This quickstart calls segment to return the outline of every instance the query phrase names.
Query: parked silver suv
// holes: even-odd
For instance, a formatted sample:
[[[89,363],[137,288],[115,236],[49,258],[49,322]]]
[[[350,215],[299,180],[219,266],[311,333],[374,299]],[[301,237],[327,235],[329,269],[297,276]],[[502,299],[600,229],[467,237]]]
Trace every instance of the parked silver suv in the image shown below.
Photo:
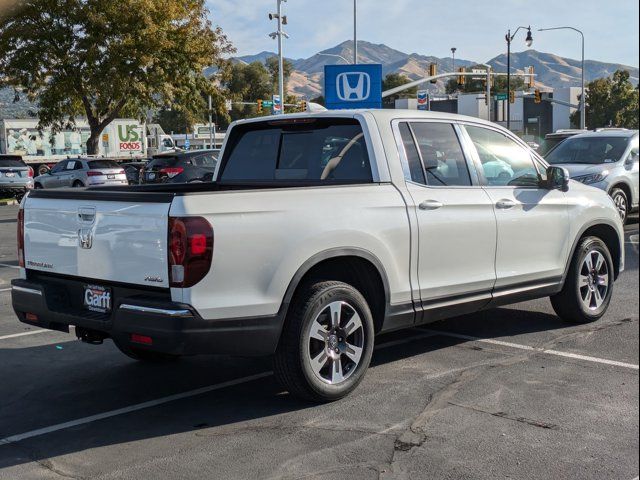
[[[550,164],[566,168],[573,179],[606,191],[613,199],[624,222],[630,212],[638,207],[639,191],[639,163],[638,158],[639,138],[637,130],[615,129],[602,129],[597,131],[576,135],[565,140],[547,155],[546,159]]]
[[[100,185],[128,185],[128,183],[124,169],[113,160],[101,159],[87,159],[75,158],[61,161],[57,164],[48,172],[35,178],[34,183],[34,188],[39,189],[45,189],[69,187],[102,186]]]

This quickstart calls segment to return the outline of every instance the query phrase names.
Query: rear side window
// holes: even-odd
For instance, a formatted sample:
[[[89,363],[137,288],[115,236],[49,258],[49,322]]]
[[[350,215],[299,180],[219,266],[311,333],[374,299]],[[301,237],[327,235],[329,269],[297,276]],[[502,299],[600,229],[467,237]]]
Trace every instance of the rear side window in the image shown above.
[[[400,123],[399,128],[407,160],[407,165],[403,165],[406,180],[407,179],[425,185],[426,183],[424,172],[422,168],[420,156],[416,147],[411,130],[408,123]]]
[[[115,161],[107,160],[93,160],[88,162],[88,165],[90,169],[95,169],[106,168],[104,169],[120,168],[120,167]]]
[[[18,159],[8,159],[0,158],[0,168],[12,168],[25,167],[26,165],[24,162]]]
[[[371,167],[363,132],[359,123],[351,119],[314,119],[303,123],[275,121],[265,124],[239,126],[235,128],[223,159],[221,181],[274,181],[351,182],[360,183],[372,181]]]
[[[179,158],[171,156],[165,157],[156,157],[149,161],[145,167],[145,168],[149,170],[154,169],[158,169],[172,167],[176,166],[179,162]]]

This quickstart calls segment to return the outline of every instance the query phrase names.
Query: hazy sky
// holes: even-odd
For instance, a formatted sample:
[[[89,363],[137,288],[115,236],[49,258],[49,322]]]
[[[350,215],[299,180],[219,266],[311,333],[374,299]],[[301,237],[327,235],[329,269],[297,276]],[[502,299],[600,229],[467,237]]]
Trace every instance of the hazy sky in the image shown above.
[[[635,66],[639,65],[639,0],[439,0],[358,0],[359,39],[385,44],[407,53],[415,52],[443,57],[450,56],[450,47],[457,47],[457,57],[477,61],[485,61],[506,50],[504,35],[508,29],[531,24],[534,36],[533,49],[572,58],[580,59],[580,40],[578,34],[570,31],[536,32],[537,28],[570,25],[585,31],[585,58]],[[292,37],[285,42],[285,55],[293,58],[306,57],[351,38],[353,34],[353,0],[288,0],[283,6],[290,22],[286,30]],[[275,30],[275,22],[268,21],[267,14],[275,10],[276,0],[207,0],[213,22],[223,28],[237,48],[240,55],[257,53],[264,50],[277,51],[277,44],[266,35]],[[525,34],[521,30],[512,45],[513,51],[525,50]]]

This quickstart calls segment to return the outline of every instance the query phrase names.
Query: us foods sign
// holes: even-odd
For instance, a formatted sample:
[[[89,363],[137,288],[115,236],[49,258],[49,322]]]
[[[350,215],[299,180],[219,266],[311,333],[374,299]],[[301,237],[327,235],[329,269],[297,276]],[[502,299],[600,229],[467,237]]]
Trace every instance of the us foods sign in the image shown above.
[[[143,149],[141,133],[141,127],[137,124],[117,124],[118,144],[118,149],[121,151],[142,151]]]

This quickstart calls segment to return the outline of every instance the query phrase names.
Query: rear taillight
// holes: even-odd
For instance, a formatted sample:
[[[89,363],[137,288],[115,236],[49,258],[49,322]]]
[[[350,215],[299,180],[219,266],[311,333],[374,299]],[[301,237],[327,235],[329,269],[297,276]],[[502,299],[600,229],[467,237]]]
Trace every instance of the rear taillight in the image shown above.
[[[18,256],[18,262],[20,267],[25,267],[24,248],[24,210],[21,208],[18,213],[17,224],[17,234]]]
[[[102,176],[106,174],[100,171],[89,170],[88,172],[87,170],[87,176],[91,177],[96,176]]]
[[[126,170],[122,169],[118,171],[117,174],[125,174],[125,171]]]
[[[29,168],[28,173],[28,177],[33,178],[34,176],[34,171],[32,167],[31,166],[27,167]]]
[[[188,288],[196,284],[204,278],[210,269],[212,261],[214,239],[212,225],[204,217],[169,217],[168,246],[169,274],[171,287]]]
[[[159,173],[163,173],[165,174],[170,178],[172,178],[182,173],[185,170],[181,167],[172,167],[168,168],[162,168]]]

